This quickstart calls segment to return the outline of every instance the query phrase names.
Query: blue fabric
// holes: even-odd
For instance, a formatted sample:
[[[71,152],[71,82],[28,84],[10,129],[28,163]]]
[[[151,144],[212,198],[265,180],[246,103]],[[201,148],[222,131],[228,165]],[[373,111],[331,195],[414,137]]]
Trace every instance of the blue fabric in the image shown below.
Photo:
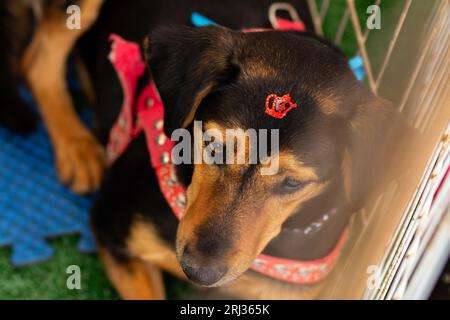
[[[81,236],[78,247],[81,252],[95,252],[95,246],[88,222],[89,218],[88,212],[93,200],[94,195],[82,197],[73,194],[58,181],[53,159],[53,151],[47,134],[41,123],[36,132],[26,137],[12,133],[0,127],[0,247],[8,246],[12,248],[11,262],[15,266],[20,266],[48,259],[53,255],[53,247],[46,241],[50,238],[68,234],[80,234]],[[30,95],[26,90],[22,90],[22,95],[30,104],[34,104]],[[87,122],[90,115],[86,113],[81,116]]]
[[[218,24],[212,20],[196,12],[193,12],[191,15],[191,22],[193,26],[197,27],[201,27]]]
[[[361,81],[365,78],[366,72],[364,66],[363,61],[361,56],[357,55],[349,60],[349,66],[350,68],[353,72],[356,78],[360,81]]]

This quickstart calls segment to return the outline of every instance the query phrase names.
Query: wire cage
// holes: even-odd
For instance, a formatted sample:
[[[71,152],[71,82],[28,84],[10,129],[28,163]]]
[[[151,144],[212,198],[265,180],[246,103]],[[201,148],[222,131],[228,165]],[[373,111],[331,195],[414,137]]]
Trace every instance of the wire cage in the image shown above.
[[[344,35],[351,35],[357,45],[354,49],[347,50],[347,54],[357,54],[361,56],[366,74],[365,82],[373,92],[394,103],[409,123],[419,134],[420,138],[409,142],[414,150],[414,158],[405,159],[401,165],[407,167],[408,176],[407,182],[399,179],[390,183],[376,200],[371,203],[355,218],[354,225],[356,230],[350,242],[346,259],[338,266],[339,272],[330,282],[323,298],[380,299],[427,298],[448,258],[450,250],[450,218],[449,203],[450,179],[446,179],[450,162],[450,68],[450,8],[448,0],[383,0],[370,1],[360,0],[308,0],[309,6],[316,31],[338,45],[343,45]],[[368,4],[378,6],[381,21],[379,29],[370,30],[366,23],[369,14]],[[340,17],[328,17],[331,6],[341,6]],[[339,22],[331,26],[327,22],[329,18]]]

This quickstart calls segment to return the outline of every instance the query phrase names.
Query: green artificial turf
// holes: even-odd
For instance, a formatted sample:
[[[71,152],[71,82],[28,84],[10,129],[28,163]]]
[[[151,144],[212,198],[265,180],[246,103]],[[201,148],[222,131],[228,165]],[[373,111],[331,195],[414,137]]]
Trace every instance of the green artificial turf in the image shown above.
[[[76,248],[76,244],[78,240],[76,236],[65,236],[51,242],[56,250],[54,257],[47,261],[19,268],[13,268],[9,261],[10,249],[4,249],[0,250],[0,299],[118,299],[117,295],[111,287],[103,272],[98,260],[95,255],[90,255],[79,253]],[[80,267],[81,273],[81,290],[68,290],[66,283],[68,275],[65,270],[71,265],[76,265]]]
[[[79,253],[76,248],[77,236],[65,236],[51,241],[55,248],[55,255],[48,261],[43,262],[19,268],[13,268],[9,261],[11,251],[7,248],[0,248],[0,299],[118,299],[119,297],[109,283],[96,256]],[[325,36],[333,40],[341,16],[345,7],[345,0],[332,0],[325,21],[324,32]],[[192,292],[186,284],[170,277],[166,277],[167,291],[168,298],[175,299],[192,298]],[[353,31],[349,24],[344,32],[341,46],[346,55],[352,57],[357,53],[357,47]],[[71,265],[78,265],[81,270],[81,290],[69,290],[66,285],[68,275],[65,270]],[[361,22],[366,18],[365,8],[374,2],[371,0],[356,0]]]
[[[96,255],[92,254],[84,254],[77,251],[76,247],[78,236],[65,236],[51,241],[55,249],[55,254],[50,260],[32,265],[19,268],[13,268],[9,261],[10,249],[0,249],[0,299],[23,299],[38,300],[57,299],[61,300],[74,299],[120,299],[110,284]],[[165,274],[165,279],[168,299],[185,299],[193,297],[193,292],[188,285]],[[67,279],[71,275],[67,273],[67,266],[78,265],[81,271],[81,290],[75,289],[71,290],[67,288]]]

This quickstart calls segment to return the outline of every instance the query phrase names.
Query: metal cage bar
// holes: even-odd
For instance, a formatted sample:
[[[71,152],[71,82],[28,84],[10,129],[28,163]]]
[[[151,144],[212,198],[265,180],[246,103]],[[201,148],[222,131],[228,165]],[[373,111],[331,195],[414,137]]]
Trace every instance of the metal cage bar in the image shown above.
[[[370,89],[375,93],[377,92],[377,88],[373,74],[371,63],[369,58],[365,44],[366,44],[366,39],[363,34],[360,25],[358,15],[356,9],[354,0],[346,0],[350,13],[350,15],[353,26],[355,32],[356,38],[366,70],[367,77]]]
[[[393,35],[391,40],[385,57],[382,65],[378,74],[375,85],[375,90],[377,91],[379,87],[380,83],[391,57],[392,53],[394,49],[403,26],[411,5],[412,4],[412,0],[407,0],[402,11],[400,18]]]
[[[313,22],[316,33],[322,36],[323,36],[322,21],[319,14],[316,2],[316,0],[307,0],[309,8],[311,12]]]
[[[421,39],[420,49],[410,68],[402,91],[396,94],[398,101],[398,110],[413,118],[407,118],[423,136],[431,130],[436,122],[449,121],[444,117],[438,121],[440,115],[449,113],[444,107],[450,88],[450,35],[448,31],[450,27],[450,0],[431,2],[430,20],[422,28],[426,32]],[[433,152],[414,193],[405,204],[388,244],[388,248],[379,259],[378,264],[382,270],[383,279],[379,288],[375,291],[365,290],[363,297],[371,299],[400,299],[411,295],[409,284],[418,260],[415,255],[420,253],[426,245],[423,229],[427,219],[422,219],[424,214],[421,210],[428,210],[429,202],[422,202],[431,189],[436,187],[433,183],[434,176],[444,174],[431,165],[439,159],[445,158]],[[407,18],[417,9],[412,0],[406,0],[402,6],[392,34],[388,40],[386,50],[381,56],[375,72],[366,46],[371,30],[366,27],[362,28],[354,0],[346,0],[346,6],[340,18],[333,41],[336,45],[340,45],[350,19],[358,46],[357,54],[361,55],[366,71],[368,87],[377,95],[379,91],[389,71],[395,69],[395,64],[391,63],[397,54],[396,49],[400,38],[408,37],[406,26],[412,22]],[[319,9],[316,0],[308,0],[315,30],[320,35],[324,35],[323,26],[331,1],[324,0]],[[396,188],[392,192],[386,190],[371,207],[366,208],[362,224],[364,230],[367,226],[378,207],[382,206],[391,199]],[[447,134],[446,157],[450,157],[448,139],[450,127],[447,127]],[[351,247],[357,247],[363,236],[357,236]],[[348,270],[350,261],[343,261],[343,270]],[[332,295],[336,294],[338,286],[331,287]],[[353,248],[349,250],[349,260],[354,256]],[[414,105],[406,109],[406,104],[414,101]],[[432,225],[426,225],[427,232],[431,232]],[[423,286],[423,282],[417,282],[414,287]],[[374,5],[380,5],[381,0],[375,0]],[[435,131],[442,127],[433,127]]]
[[[335,36],[334,42],[336,45],[340,45],[342,40],[343,35],[347,26],[350,15],[348,8],[346,8],[342,16],[337,29]]]

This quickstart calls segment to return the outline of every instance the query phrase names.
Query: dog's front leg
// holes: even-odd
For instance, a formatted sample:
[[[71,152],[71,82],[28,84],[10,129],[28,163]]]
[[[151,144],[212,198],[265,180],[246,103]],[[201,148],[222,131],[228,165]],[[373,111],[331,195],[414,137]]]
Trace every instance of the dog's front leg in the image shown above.
[[[66,26],[67,14],[57,7],[45,8],[32,41],[25,53],[22,62],[23,72],[33,94],[39,106],[40,111],[54,147],[57,170],[61,181],[69,185],[74,192],[84,193],[98,188],[102,177],[104,160],[102,147],[82,123],[75,112],[66,82],[66,66],[68,57],[78,39],[93,23],[96,19],[103,0],[83,0],[78,2],[81,10],[81,29],[70,30]]]
[[[125,262],[118,262],[107,250],[99,248],[99,256],[105,269],[109,279],[121,297],[127,300],[160,300],[165,299],[165,294],[164,285],[161,272],[158,268],[137,258],[132,258]]]

